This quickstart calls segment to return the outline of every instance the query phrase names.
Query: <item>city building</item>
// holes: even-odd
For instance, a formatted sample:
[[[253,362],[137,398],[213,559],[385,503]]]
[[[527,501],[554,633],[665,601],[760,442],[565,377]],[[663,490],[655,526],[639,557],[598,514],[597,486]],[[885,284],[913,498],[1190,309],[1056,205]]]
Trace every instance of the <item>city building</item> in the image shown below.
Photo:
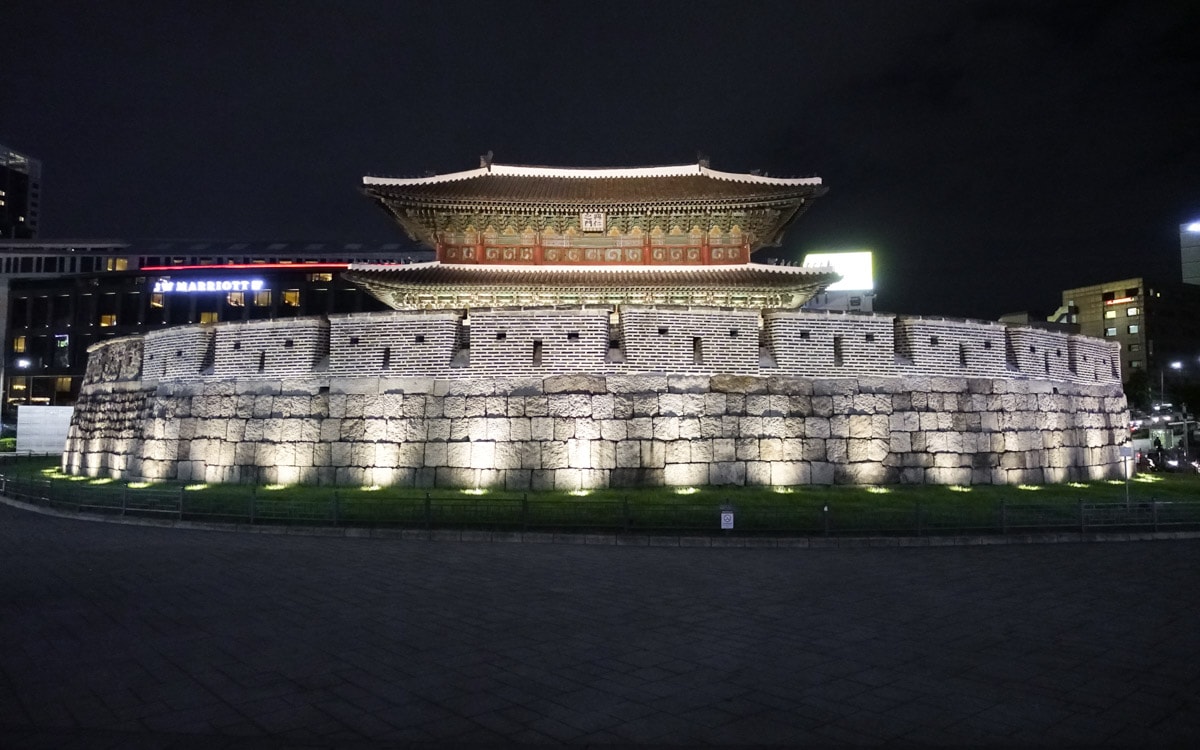
[[[41,162],[0,144],[0,239],[25,239],[37,237],[40,212],[41,190]]]
[[[1186,223],[1180,226],[1180,246],[1182,279],[1185,284],[1200,285],[1200,220]]]
[[[364,178],[363,188],[407,233],[432,249],[434,260],[423,263],[352,262],[343,276],[392,309],[348,314],[319,314],[170,326],[92,345],[62,464],[71,473],[120,479],[435,487],[586,492],[600,487],[645,486],[1055,482],[1118,477],[1129,423],[1114,342],[1064,332],[990,322],[801,309],[840,276],[830,266],[781,266],[750,262],[753,252],[773,244],[825,189],[818,177],[784,179],[712,170],[707,164],[623,169],[559,169],[497,165],[486,159],[477,170],[418,178]],[[188,295],[217,281],[170,277]]]
[[[350,262],[374,261],[409,262],[427,260],[433,253],[407,243],[229,242],[193,240],[128,242],[118,241],[0,241],[0,321],[5,332],[5,355],[2,364],[3,421],[10,424],[20,404],[67,405],[74,403],[86,365],[88,346],[103,340],[187,324],[270,319],[384,309],[380,303],[340,277]]]
[[[1184,370],[1183,374],[1195,380],[1200,363],[1200,285],[1156,282],[1143,277],[1133,277],[1062,291],[1062,306],[1052,319],[1079,325],[1080,334],[1111,340],[1120,346],[1121,369],[1127,379],[1141,373],[1156,385],[1169,375],[1167,369]],[[1174,362],[1181,364],[1173,369]]]

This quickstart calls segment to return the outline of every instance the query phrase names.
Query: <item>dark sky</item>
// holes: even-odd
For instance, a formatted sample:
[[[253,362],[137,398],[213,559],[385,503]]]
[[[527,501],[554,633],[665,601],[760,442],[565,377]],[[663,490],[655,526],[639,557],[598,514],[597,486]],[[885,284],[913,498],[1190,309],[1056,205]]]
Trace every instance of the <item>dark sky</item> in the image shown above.
[[[823,178],[831,190],[791,230],[780,253],[795,258],[811,250],[872,248],[877,254],[878,310],[988,318],[1013,310],[1053,311],[1062,288],[1144,273],[1179,277],[1178,224],[1200,216],[1200,4],[1192,2],[801,2],[444,2],[61,2],[8,0],[0,46],[0,142],[44,161],[42,237],[395,240],[401,233],[356,190],[362,174],[410,175],[474,168],[489,149],[497,162],[562,166],[623,166],[692,163],[702,151],[716,169]]]

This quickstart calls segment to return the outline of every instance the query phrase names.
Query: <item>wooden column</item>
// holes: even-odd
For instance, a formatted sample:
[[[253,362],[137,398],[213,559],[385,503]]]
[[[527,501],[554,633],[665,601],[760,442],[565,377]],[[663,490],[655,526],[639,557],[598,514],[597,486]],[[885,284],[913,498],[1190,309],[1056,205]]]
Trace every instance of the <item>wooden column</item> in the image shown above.
[[[535,235],[535,242],[533,252],[533,263],[536,265],[544,265],[544,248],[542,242],[542,235],[539,230]]]

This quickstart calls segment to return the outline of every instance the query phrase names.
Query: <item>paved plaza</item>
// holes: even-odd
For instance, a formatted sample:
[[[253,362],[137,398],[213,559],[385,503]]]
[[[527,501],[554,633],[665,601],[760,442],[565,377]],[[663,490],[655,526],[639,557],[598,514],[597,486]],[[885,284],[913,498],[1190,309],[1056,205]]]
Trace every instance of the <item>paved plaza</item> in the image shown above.
[[[411,744],[484,746],[510,743],[812,745],[1178,745],[1200,739],[1200,540],[927,548],[739,549],[476,543],[286,536],[110,524],[53,517],[0,505],[0,746],[61,748],[384,747]]]

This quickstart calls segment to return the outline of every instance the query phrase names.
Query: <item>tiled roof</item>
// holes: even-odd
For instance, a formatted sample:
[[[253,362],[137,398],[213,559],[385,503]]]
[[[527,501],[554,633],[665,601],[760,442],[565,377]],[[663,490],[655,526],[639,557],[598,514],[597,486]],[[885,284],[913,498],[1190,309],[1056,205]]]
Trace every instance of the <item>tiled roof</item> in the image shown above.
[[[548,287],[559,288],[606,287],[621,288],[678,287],[777,288],[786,289],[818,285],[823,287],[839,278],[832,268],[811,268],[749,264],[722,266],[635,266],[601,267],[459,265],[433,262],[401,265],[381,264],[352,264],[344,275],[350,281],[368,286],[375,284],[397,284],[427,286],[460,286],[479,285],[520,288]]]
[[[774,178],[757,175],[719,172],[700,165],[625,169],[563,169],[494,165],[474,170],[444,175],[407,179],[364,177],[363,191],[377,198],[419,203],[472,203],[598,206],[651,205],[691,202],[749,202],[786,200],[819,196],[826,191],[819,178]]]

